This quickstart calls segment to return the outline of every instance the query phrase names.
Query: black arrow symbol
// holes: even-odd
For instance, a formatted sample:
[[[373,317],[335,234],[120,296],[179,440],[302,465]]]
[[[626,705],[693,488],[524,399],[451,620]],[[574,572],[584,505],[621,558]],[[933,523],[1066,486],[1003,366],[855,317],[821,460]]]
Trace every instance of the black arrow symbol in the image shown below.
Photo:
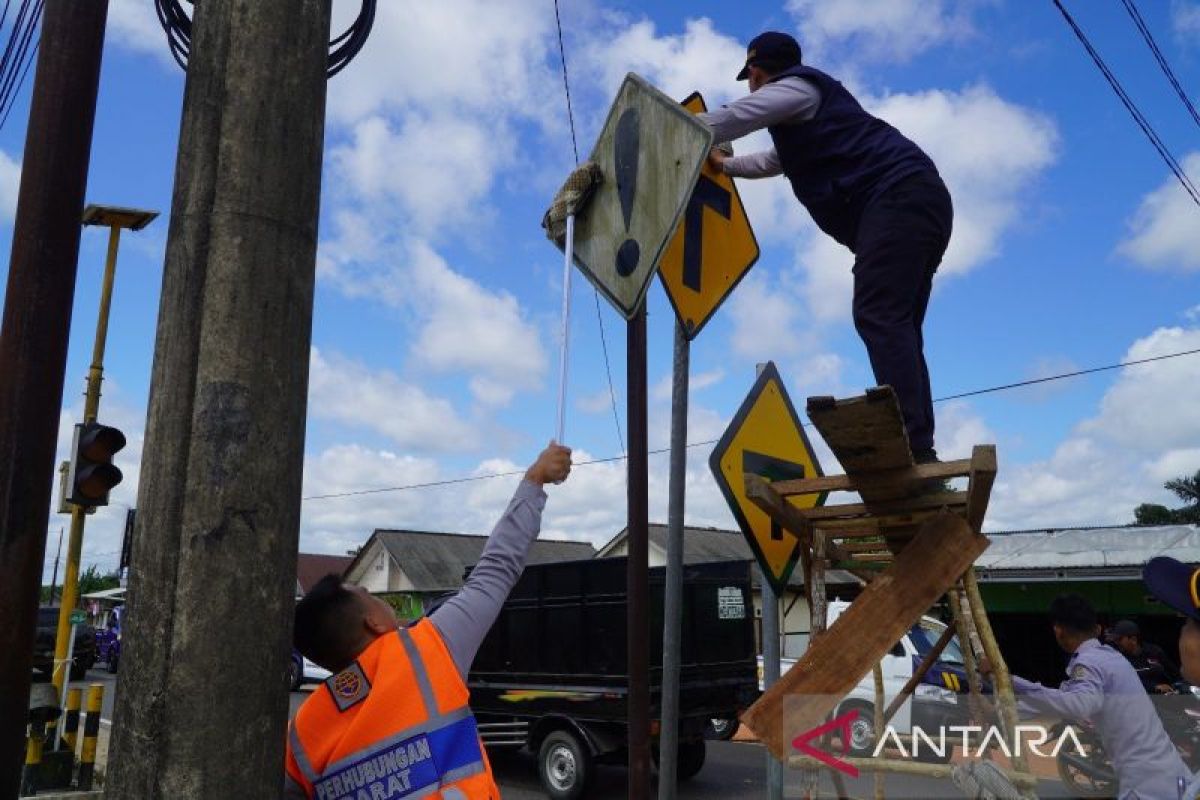
[[[755,474],[769,481],[801,479],[805,477],[805,470],[804,465],[748,450],[743,450],[742,458],[743,472]],[[770,537],[774,540],[779,541],[783,539],[783,530],[772,518]]]
[[[684,285],[696,292],[701,292],[702,266],[703,228],[704,208],[711,208],[727,220],[731,218],[732,210],[732,193],[707,176],[702,175],[690,199],[685,212],[682,280]]]

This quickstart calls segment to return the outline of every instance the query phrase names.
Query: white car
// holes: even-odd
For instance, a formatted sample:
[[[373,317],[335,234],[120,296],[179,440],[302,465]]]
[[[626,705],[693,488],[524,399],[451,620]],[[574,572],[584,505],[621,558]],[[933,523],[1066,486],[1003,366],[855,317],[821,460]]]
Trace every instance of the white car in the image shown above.
[[[302,682],[307,683],[311,683],[322,682],[331,676],[331,672],[317,665],[306,658],[303,658],[303,673]]]
[[[303,683],[318,683],[330,677],[331,673],[302,656],[298,651],[293,650],[288,668],[287,685],[290,691],[297,691]]]
[[[960,705],[958,696],[968,690],[961,649],[956,637],[951,639],[938,660],[889,723],[897,735],[908,737],[915,722],[924,732],[937,731],[939,727],[966,723],[965,703]],[[930,617],[922,617],[880,662],[883,676],[885,702],[890,703],[912,676],[916,668],[945,631],[947,625]],[[875,694],[873,672],[869,671],[833,711],[834,718],[855,708],[861,712],[850,727],[850,742],[846,743],[847,753],[856,756],[870,756],[874,749],[874,731],[873,726]],[[831,601],[828,608],[828,624],[832,624],[850,605],[844,601]],[[798,659],[783,658],[780,673],[785,674]],[[759,687],[763,689],[763,661],[759,656]]]

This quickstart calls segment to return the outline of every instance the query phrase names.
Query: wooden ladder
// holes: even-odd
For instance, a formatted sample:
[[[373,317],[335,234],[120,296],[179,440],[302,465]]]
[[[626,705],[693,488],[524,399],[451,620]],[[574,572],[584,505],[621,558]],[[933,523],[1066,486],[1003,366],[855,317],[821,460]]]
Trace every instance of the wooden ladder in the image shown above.
[[[821,765],[792,747],[794,738],[825,723],[837,706],[938,599],[946,596],[955,610],[956,627],[966,658],[973,707],[978,707],[980,682],[970,642],[980,643],[994,670],[1002,726],[1010,737],[1016,729],[1016,708],[1010,679],[980,598],[972,564],[990,543],[980,532],[997,470],[995,446],[977,445],[969,459],[918,465],[914,462],[895,393],[885,385],[854,398],[809,397],[807,414],[844,469],[846,474],[772,482],[752,473],[745,476],[747,496],[776,522],[800,540],[802,565],[812,618],[810,644],[802,658],[741,717],[777,758],[809,770]],[[826,631],[824,574],[827,567],[849,571],[865,582],[864,590]],[[949,767],[882,759],[847,759],[861,769],[949,776]],[[800,509],[789,498],[833,491],[857,491],[860,502]],[[1027,792],[1035,783],[1023,758],[1014,757],[1008,779]],[[907,689],[888,709],[893,713],[938,658],[936,652],[922,663]],[[876,742],[884,724],[882,686],[877,677]],[[965,489],[947,490],[945,480],[967,478]]]

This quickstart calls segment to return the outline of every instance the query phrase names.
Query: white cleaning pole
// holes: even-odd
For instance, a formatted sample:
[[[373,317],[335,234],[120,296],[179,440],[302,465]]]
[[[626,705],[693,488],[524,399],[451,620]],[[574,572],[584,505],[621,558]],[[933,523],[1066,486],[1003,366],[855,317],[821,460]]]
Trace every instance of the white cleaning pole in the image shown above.
[[[555,442],[562,445],[564,438],[566,400],[568,376],[568,360],[570,325],[571,293],[571,283],[575,222],[575,214],[567,215],[564,255],[561,340],[557,421]]]

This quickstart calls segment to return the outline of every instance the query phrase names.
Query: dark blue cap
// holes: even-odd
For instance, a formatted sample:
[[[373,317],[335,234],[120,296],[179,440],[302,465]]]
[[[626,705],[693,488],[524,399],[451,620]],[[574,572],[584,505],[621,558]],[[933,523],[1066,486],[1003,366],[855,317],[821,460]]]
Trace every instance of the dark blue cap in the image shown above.
[[[737,80],[746,80],[749,75],[749,68],[753,66],[769,66],[776,70],[786,68],[800,64],[802,55],[800,46],[796,39],[788,34],[774,31],[767,31],[755,37],[748,45],[745,65],[737,76]]]
[[[1162,602],[1182,614],[1200,622],[1200,568],[1186,565],[1171,557],[1160,556],[1152,559],[1143,570],[1143,581],[1149,592]]]

